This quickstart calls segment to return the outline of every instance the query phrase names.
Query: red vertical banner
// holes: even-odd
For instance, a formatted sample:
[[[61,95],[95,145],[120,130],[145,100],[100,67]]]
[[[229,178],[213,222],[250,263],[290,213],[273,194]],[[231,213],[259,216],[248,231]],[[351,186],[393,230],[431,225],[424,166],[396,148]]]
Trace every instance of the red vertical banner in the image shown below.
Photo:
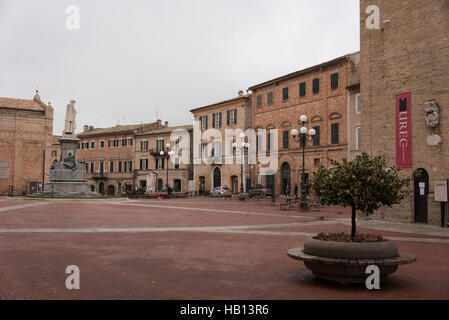
[[[411,99],[411,93],[406,93],[400,94],[396,96],[396,166],[402,168],[412,168],[412,144]]]

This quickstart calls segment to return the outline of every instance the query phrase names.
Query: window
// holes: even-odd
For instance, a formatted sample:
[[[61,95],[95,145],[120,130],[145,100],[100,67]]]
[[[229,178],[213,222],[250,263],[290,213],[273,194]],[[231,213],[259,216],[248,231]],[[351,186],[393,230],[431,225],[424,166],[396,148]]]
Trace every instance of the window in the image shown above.
[[[268,133],[267,140],[267,149],[268,151],[272,151],[273,145],[273,135],[270,133]]]
[[[257,136],[257,152],[262,152],[262,135],[259,133]]]
[[[90,144],[90,148],[93,149],[95,148],[95,141],[91,141]]]
[[[96,163],[92,162],[90,164],[90,172],[93,173],[95,168],[95,164]]]
[[[288,149],[289,147],[289,131],[284,131],[283,134],[283,149]]]
[[[339,85],[339,77],[338,73],[335,73],[331,75],[331,89],[337,89]]]
[[[176,157],[174,163],[174,169],[176,170],[180,168],[180,161],[179,157]]]
[[[339,144],[339,124],[337,123],[335,123],[331,125],[331,144],[336,145],[334,144]]]
[[[306,82],[303,82],[299,84],[299,93],[300,97],[305,97],[306,95]]]
[[[256,105],[259,109],[262,105],[262,96],[260,95],[258,95],[256,99]]]
[[[114,172],[114,161],[110,161],[109,164],[109,172],[112,173]]]
[[[57,157],[57,152],[58,151],[54,150],[52,152],[52,157]]]
[[[102,173],[104,172],[104,161],[100,161],[99,165],[100,164],[99,172]]]
[[[164,140],[162,139],[158,139],[157,142],[156,147],[158,152],[163,151],[164,149]]]
[[[147,170],[148,168],[148,159],[140,159],[140,170]],[[126,167],[125,169],[126,172]],[[126,166],[126,162],[125,165]]]
[[[234,110],[228,110],[227,113],[227,125],[232,125],[237,124],[237,109],[232,109]]]
[[[218,142],[214,142],[213,145],[212,156],[214,156],[221,157],[222,153],[221,143],[219,140]]]
[[[141,140],[141,151],[147,151],[148,149],[148,142],[147,140],[143,140],[142,142]]]
[[[118,172],[121,173],[122,171],[122,161],[118,161]]]
[[[361,141],[361,127],[357,127],[356,130],[356,150],[361,150],[362,146]]]
[[[315,167],[319,167],[320,165],[320,158],[315,158],[314,161],[314,165]]]
[[[356,114],[359,115],[361,114],[361,97],[359,92],[357,95],[356,93]]]
[[[128,146],[132,146],[133,144],[133,139],[131,138],[126,139],[128,140]]]
[[[160,158],[157,158],[156,161],[156,169],[164,169],[164,159]]]
[[[83,142],[82,145],[82,149],[89,149],[89,142]]]
[[[220,112],[221,113],[216,113],[212,114],[212,127],[215,128],[220,128],[222,125],[222,113]]]
[[[320,146],[320,126],[316,126],[312,128],[315,129],[316,133],[314,137],[313,135],[313,146]]]
[[[288,87],[284,88],[283,89],[283,99],[284,101],[288,100],[289,96],[288,91]]]
[[[315,94],[319,93],[320,89],[320,79],[316,78],[318,79],[314,79],[313,82],[313,93]]]
[[[125,161],[125,172],[132,172],[132,161]],[[147,166],[148,168],[148,165]]]
[[[270,91],[267,95],[267,102],[269,106],[272,106],[273,104],[273,93],[271,92]]]
[[[100,148],[104,148],[105,146],[105,141],[103,140],[101,141],[100,142]]]
[[[202,130],[206,130],[208,129],[207,116],[208,115],[204,116],[203,116],[199,118],[200,123],[200,127]]]

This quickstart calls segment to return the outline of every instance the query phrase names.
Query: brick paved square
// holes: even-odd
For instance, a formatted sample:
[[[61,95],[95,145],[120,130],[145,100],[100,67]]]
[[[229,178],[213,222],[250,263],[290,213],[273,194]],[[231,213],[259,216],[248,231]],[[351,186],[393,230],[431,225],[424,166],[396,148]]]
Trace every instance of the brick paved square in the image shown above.
[[[286,250],[302,246],[306,238],[321,231],[348,231],[350,227],[349,212],[342,208],[331,208],[307,212],[281,211],[267,202],[201,199],[171,200],[47,201],[22,201],[0,200],[0,299],[294,299],[447,299],[449,295],[449,231],[435,227],[376,221],[359,221],[360,231],[382,234],[396,241],[401,251],[414,252],[419,258],[415,264],[400,267],[377,292],[371,291],[359,286],[345,286],[315,279],[303,263],[287,258]],[[68,276],[65,272],[67,265],[77,265],[80,270],[80,290],[68,290],[64,284]]]

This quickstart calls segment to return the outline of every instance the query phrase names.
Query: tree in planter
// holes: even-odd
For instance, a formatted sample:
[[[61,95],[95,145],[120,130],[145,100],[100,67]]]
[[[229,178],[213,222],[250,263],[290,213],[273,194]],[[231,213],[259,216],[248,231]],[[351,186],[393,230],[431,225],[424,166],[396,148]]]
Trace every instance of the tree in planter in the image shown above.
[[[312,181],[313,187],[322,204],[329,205],[341,205],[352,208],[352,219],[351,238],[354,240],[356,236],[356,218],[357,210],[367,215],[373,214],[376,210],[383,206],[387,206],[391,207],[395,204],[399,204],[406,196],[409,192],[401,190],[410,183],[410,178],[403,178],[399,176],[400,169],[394,166],[386,168],[386,161],[385,156],[371,157],[365,152],[351,161],[344,159],[341,163],[331,159],[330,161],[334,168],[328,169],[322,166],[315,172]]]

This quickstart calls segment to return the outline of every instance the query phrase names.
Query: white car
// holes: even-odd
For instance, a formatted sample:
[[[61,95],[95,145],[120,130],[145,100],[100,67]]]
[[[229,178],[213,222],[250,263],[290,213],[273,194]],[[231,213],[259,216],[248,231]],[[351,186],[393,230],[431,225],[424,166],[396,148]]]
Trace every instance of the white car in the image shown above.
[[[232,194],[231,190],[227,187],[221,187],[221,186],[213,189],[209,194],[210,197],[229,198],[233,195]]]

